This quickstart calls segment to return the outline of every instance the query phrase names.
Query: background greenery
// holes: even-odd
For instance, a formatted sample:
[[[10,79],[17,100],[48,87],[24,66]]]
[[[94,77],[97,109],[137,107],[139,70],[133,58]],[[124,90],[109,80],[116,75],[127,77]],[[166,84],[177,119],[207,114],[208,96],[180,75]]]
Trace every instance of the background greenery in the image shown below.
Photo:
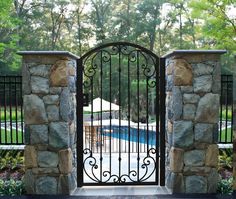
[[[173,49],[227,49],[229,53],[223,57],[223,69],[224,73],[230,73],[232,70],[236,45],[235,33],[236,29],[235,18],[235,14],[236,5],[234,0],[129,0],[22,0],[0,0],[0,74],[19,73],[20,57],[15,53],[19,50],[68,50],[80,56],[86,52],[87,50],[100,44],[112,41],[126,41],[135,42],[152,50],[157,54],[162,55]]]

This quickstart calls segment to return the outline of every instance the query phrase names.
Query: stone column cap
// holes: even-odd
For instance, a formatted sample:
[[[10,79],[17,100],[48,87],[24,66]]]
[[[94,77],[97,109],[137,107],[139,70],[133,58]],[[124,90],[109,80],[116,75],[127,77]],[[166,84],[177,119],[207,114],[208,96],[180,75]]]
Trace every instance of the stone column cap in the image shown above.
[[[22,56],[29,55],[52,55],[52,56],[54,55],[59,56],[57,55],[62,56],[67,56],[74,59],[79,59],[79,56],[76,55],[68,51],[19,51],[16,53]]]
[[[227,50],[174,50],[170,52],[169,52],[163,56],[163,58],[167,58],[174,55],[183,54],[219,54],[219,55],[223,54],[227,52]]]

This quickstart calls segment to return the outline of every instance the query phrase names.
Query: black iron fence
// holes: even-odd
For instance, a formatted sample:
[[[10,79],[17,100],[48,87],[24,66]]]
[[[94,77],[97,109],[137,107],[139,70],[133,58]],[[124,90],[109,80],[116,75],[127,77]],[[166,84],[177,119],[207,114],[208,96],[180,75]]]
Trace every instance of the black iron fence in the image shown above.
[[[0,76],[0,144],[3,145],[17,145],[24,144],[23,133],[23,112],[22,103],[23,105],[22,96],[22,77],[20,76]]]
[[[221,78],[221,89],[220,108],[220,114],[219,131],[219,135],[218,142],[221,143],[232,143],[233,139],[233,127],[232,129],[233,121],[233,76],[231,75],[222,75]]]
[[[24,144],[23,133],[23,124],[22,91],[22,76],[0,76],[0,145],[13,145]],[[218,139],[219,143],[232,143],[233,137],[233,130],[232,126],[233,122],[233,76],[231,75],[221,75],[221,94],[219,116],[220,116],[219,129],[219,134]]]

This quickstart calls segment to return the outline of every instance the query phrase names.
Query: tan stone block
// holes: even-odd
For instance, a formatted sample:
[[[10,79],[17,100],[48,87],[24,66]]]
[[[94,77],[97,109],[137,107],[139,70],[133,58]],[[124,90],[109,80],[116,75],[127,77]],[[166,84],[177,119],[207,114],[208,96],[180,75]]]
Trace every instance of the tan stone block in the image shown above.
[[[50,78],[51,86],[67,86],[68,84],[67,75],[68,77],[68,70],[66,60],[60,60],[58,61],[53,65],[51,69]]]
[[[171,133],[173,132],[173,122],[172,124],[169,120],[167,124],[168,132]]]
[[[59,174],[59,169],[57,168],[33,168],[32,170],[33,174]]]
[[[236,190],[236,167],[234,167],[233,170],[233,179],[234,177],[233,184],[233,190]]]
[[[59,169],[61,173],[66,174],[70,173],[72,170],[72,152],[70,148],[69,149],[61,150],[59,152]]]
[[[184,152],[184,150],[177,148],[172,147],[170,151],[170,170],[174,172],[182,172],[183,168]]]
[[[34,146],[27,145],[26,147],[25,145],[24,158],[24,163],[26,168],[30,168],[37,167],[37,154],[36,150]]]
[[[76,74],[76,70],[73,66],[69,65],[71,66],[68,66],[68,75],[73,76],[77,75]]]
[[[191,65],[188,63],[183,59],[175,59],[173,63],[174,67],[174,85],[177,86],[191,86],[193,81],[193,74]]]
[[[219,152],[217,144],[212,144],[214,145],[209,145],[209,146],[206,151],[206,166],[216,167],[218,164],[218,158]]]

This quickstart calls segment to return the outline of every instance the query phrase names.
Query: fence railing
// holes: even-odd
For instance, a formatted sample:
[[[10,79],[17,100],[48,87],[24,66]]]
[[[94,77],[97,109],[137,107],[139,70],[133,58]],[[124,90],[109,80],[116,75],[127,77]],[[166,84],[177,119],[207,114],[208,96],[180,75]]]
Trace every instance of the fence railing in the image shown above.
[[[24,144],[24,140],[23,135],[24,131],[23,118],[23,112],[22,87],[22,76],[0,76],[0,145],[19,145]],[[233,121],[233,102],[233,75],[221,75],[221,94],[219,115],[220,117],[218,143],[232,143],[233,137],[233,127],[232,129]]]
[[[219,131],[219,135],[218,142],[221,143],[232,143],[233,139],[233,130],[232,126],[233,124],[233,76],[231,75],[222,75],[221,78],[221,89],[220,108],[220,114]]]
[[[3,145],[19,145],[24,144],[23,133],[23,111],[22,104],[23,106],[22,95],[22,77],[20,76],[0,76],[0,144]]]

